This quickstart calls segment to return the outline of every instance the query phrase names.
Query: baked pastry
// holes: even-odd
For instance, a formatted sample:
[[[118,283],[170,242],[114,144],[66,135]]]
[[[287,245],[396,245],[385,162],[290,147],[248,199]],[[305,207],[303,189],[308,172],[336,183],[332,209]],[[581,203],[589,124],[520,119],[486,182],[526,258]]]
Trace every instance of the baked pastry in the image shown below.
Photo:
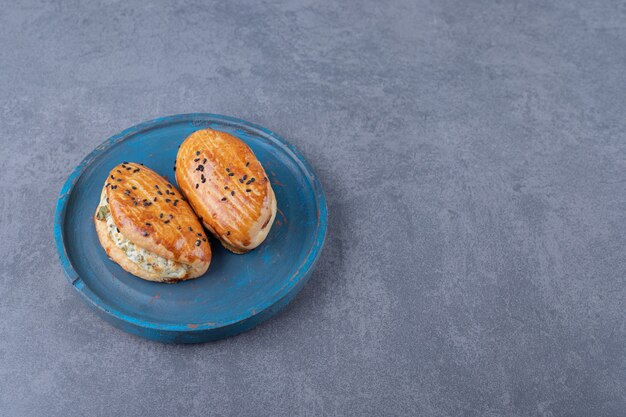
[[[211,249],[205,233],[194,212],[176,188],[155,172],[139,164],[124,162],[111,170],[102,190],[100,200],[94,218],[96,230],[101,244],[110,258],[128,272],[146,280],[162,282],[175,282],[201,276],[208,268],[211,258]]]
[[[218,238],[226,249],[239,254],[252,250],[262,243],[267,236],[275,218],[277,207],[275,196],[269,180],[262,166],[250,148],[241,140],[227,133],[210,129],[193,132],[180,146],[176,160],[176,179],[182,191],[206,228]]]

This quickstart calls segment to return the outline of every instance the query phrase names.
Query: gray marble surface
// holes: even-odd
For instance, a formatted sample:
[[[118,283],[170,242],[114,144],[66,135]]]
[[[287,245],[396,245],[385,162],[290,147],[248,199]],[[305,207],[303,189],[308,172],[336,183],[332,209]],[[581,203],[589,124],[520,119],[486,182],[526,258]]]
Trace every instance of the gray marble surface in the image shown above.
[[[304,2],[194,2],[149,5],[145,2],[5,2],[0,9],[0,116],[2,181],[0,187],[0,415],[5,416],[518,416],[626,416],[626,4],[622,1],[378,1]],[[326,248],[312,280],[284,313],[247,334],[216,343],[192,346],[172,346],[142,340],[114,329],[89,311],[64,279],[53,242],[53,212],[59,190],[72,168],[99,143],[128,126],[160,116],[188,112],[211,112],[236,116],[265,126],[281,134],[301,150],[319,174],[329,201],[330,223]]]

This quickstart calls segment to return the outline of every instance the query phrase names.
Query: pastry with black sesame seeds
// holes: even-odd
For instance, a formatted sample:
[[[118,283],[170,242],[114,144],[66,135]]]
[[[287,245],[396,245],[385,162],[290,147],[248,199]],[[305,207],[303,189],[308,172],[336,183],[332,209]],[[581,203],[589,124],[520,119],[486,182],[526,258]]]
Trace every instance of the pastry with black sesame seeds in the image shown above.
[[[177,200],[178,204],[157,200],[154,192],[160,188],[171,189],[170,195],[177,196],[177,190],[162,177],[148,168],[125,162],[122,172],[117,174],[115,178],[123,183],[119,186],[103,187],[99,203],[94,218],[95,226],[100,242],[110,259],[117,263],[128,272],[146,280],[161,282],[176,282],[199,277],[205,273],[211,261],[211,250],[208,242],[195,243],[199,238],[185,228],[194,226],[197,230],[202,230],[199,222],[191,207],[187,203]],[[120,165],[111,171],[118,172]],[[163,220],[163,212],[168,217]]]
[[[195,132],[185,139],[178,151],[176,162],[177,169],[175,173],[177,182],[195,212],[203,219],[202,224],[217,237],[226,249],[239,254],[247,252],[257,247],[266,239],[275,218],[277,210],[277,204],[274,192],[263,167],[249,147],[241,140],[227,133],[210,129],[203,129]]]

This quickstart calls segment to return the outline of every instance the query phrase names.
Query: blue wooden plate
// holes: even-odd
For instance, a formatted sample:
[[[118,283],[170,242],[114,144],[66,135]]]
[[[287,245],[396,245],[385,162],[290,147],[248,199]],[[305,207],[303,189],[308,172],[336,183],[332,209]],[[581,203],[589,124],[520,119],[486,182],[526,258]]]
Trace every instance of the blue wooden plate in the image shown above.
[[[235,118],[211,114],[186,114],[157,119],[134,126],[111,138],[99,146],[76,167],[62,188],[55,212],[55,239],[61,263],[70,282],[86,303],[105,319],[117,327],[136,335],[163,342],[186,343],[204,342],[234,335],[247,330],[276,314],[297,294],[309,277],[323,246],[327,225],[327,208],[321,184],[306,161],[294,147],[267,129]],[[178,147],[191,132],[208,127],[227,132],[246,142],[252,149],[268,174],[277,198],[278,212],[275,222],[266,240],[256,249],[244,255],[235,255],[225,250],[215,238],[211,242],[213,255],[209,271],[200,278],[175,284],[152,283],[133,276],[108,259],[98,240],[93,223],[93,217],[104,181],[110,169],[123,161],[141,162],[175,183],[173,167]]]

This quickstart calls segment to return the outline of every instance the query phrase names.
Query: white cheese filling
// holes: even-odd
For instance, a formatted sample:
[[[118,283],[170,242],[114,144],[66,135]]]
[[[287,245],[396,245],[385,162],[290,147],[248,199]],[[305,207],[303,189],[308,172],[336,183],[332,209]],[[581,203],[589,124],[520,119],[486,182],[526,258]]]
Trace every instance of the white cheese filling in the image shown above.
[[[109,237],[117,247],[121,249],[132,262],[145,271],[169,278],[183,278],[191,268],[191,266],[164,258],[156,254],[138,246],[126,238],[118,229],[113,220],[104,192],[103,191],[97,213],[98,220],[106,220]]]

